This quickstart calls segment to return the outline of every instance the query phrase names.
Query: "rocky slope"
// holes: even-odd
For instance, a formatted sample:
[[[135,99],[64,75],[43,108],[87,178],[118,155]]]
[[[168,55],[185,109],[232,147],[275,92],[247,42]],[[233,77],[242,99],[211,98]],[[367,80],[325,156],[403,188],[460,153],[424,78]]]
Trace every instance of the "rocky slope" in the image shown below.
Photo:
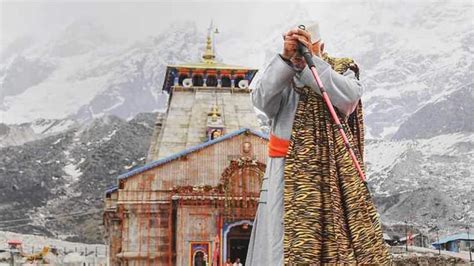
[[[0,149],[0,230],[10,230],[19,232],[38,233],[70,240],[101,242],[101,213],[104,190],[113,183],[116,176],[144,163],[156,116],[155,113],[140,114],[130,121],[113,116],[106,116],[79,127],[73,127],[60,133],[17,146],[11,146]],[[17,219],[21,221],[4,222]]]
[[[413,140],[395,141],[369,141],[366,147],[369,185],[373,194],[383,221],[387,225],[403,224],[405,220],[426,234],[437,225],[443,234],[452,233],[463,231],[466,225],[472,225],[474,218],[474,196],[472,192],[474,185],[473,175],[474,171],[474,134],[467,132],[463,133],[445,134],[430,138]]]
[[[392,138],[397,140],[401,139],[430,138],[443,134],[461,132],[474,132],[474,97],[473,82],[463,87],[453,91],[449,92],[426,104],[414,113],[402,123]]]
[[[54,135],[62,132],[74,127],[78,125],[76,121],[65,119],[67,120],[49,119],[39,119],[32,122],[25,123],[13,125],[3,124],[0,123],[0,147],[15,146],[21,145],[24,143]]]

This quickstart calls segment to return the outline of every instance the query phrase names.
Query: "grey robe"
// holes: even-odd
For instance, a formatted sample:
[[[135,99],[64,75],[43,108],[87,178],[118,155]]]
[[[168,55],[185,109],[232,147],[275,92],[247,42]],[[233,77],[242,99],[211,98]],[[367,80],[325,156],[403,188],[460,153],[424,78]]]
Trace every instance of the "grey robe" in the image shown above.
[[[284,205],[283,201],[284,193],[284,172],[285,158],[269,158],[267,162],[266,171],[264,175],[257,212],[252,231],[245,265],[258,266],[275,265],[283,265],[284,257],[283,243],[284,233],[283,223]],[[271,120],[271,133],[277,137],[288,140],[291,136],[294,117],[300,96],[292,88],[292,79],[296,87],[309,86],[319,94],[321,94],[308,66],[299,73],[285,62],[280,56],[276,55],[267,67],[251,95],[254,106],[263,112]],[[314,56],[317,72],[334,106],[345,115],[351,114],[355,110],[363,92],[363,87],[352,70],[348,70],[342,75],[333,70],[329,64],[318,57]]]

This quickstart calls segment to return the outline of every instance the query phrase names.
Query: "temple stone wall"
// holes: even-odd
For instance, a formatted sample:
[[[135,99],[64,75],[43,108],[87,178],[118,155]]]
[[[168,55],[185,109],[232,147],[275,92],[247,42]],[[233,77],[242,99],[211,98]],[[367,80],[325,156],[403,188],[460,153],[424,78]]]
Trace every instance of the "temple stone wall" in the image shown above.
[[[225,128],[224,134],[229,133],[244,127],[253,129],[260,130],[258,123],[257,117],[252,105],[249,93],[232,93],[229,91],[216,90],[216,92],[210,91],[194,91],[191,90],[187,91],[174,91],[167,114],[162,120],[162,124],[158,123],[155,132],[149,152],[148,161],[154,161],[182,151],[187,148],[194,146],[207,141],[206,132],[207,115],[212,105],[217,103],[221,110]]]

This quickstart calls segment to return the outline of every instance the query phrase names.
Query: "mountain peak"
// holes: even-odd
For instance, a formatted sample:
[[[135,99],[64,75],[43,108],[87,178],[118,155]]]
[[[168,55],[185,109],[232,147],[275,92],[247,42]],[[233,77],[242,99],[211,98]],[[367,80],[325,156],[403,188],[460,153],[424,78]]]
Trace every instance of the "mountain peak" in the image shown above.
[[[107,34],[104,28],[98,22],[87,19],[79,19],[81,20],[76,20],[66,26],[60,33],[51,43],[51,47],[50,54],[53,56],[62,57],[66,57],[78,55],[86,53],[96,49],[102,46],[110,43],[111,39]]]

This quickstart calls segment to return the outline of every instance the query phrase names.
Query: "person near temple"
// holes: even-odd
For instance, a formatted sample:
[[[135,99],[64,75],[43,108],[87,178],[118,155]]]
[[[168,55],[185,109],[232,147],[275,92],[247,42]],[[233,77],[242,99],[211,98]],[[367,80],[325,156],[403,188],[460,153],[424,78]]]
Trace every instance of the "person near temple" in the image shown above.
[[[363,86],[359,79],[359,68],[353,59],[331,57],[325,51],[325,45],[320,34],[318,23],[306,24],[306,30],[295,27],[284,34],[283,51],[273,57],[252,93],[253,104],[268,117],[271,123],[269,142],[269,157],[263,179],[258,208],[247,253],[246,266],[274,265],[355,264],[388,264],[391,258],[383,239],[380,220],[366,184],[359,176],[338,130],[321,95],[320,90],[303,58],[297,51],[298,41],[310,49],[320,78],[329,96],[361,166],[364,171],[364,124],[361,99]]]

